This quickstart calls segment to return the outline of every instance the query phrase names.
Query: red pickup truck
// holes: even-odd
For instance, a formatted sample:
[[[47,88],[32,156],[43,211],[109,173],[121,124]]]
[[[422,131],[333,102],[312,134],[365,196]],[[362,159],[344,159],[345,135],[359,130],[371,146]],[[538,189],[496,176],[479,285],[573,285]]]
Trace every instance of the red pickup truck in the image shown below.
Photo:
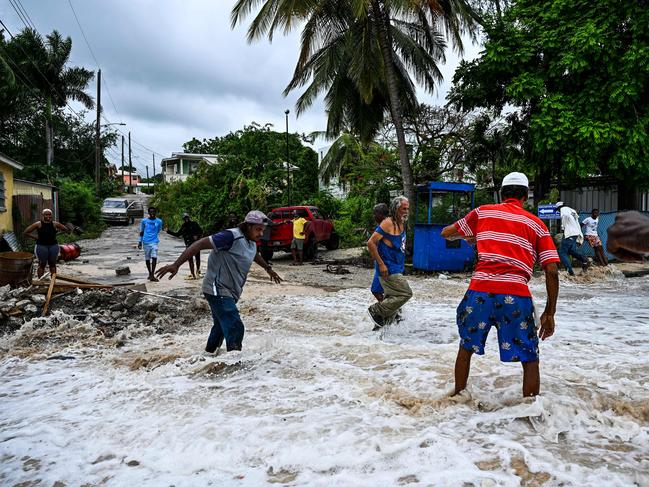
[[[293,237],[293,227],[292,222],[294,212],[307,220],[304,230],[305,237],[304,248],[304,259],[310,259],[315,256],[318,244],[325,245],[328,250],[336,250],[339,246],[339,236],[334,230],[332,222],[321,215],[317,207],[309,206],[290,206],[273,209],[269,216],[272,222],[269,235],[265,235],[260,244],[260,252],[265,260],[270,260],[276,251],[282,251],[289,252]]]

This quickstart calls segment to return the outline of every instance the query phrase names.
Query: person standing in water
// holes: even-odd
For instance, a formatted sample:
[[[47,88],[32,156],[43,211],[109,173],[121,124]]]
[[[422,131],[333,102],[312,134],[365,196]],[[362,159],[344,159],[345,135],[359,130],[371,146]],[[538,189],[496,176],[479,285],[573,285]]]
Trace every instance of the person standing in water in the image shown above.
[[[23,236],[36,240],[35,250],[35,254],[38,260],[37,277],[41,278],[45,271],[45,266],[48,265],[50,273],[52,275],[57,273],[56,265],[59,253],[59,247],[56,235],[60,231],[66,233],[72,233],[69,229],[57,221],[53,221],[53,212],[49,209],[43,209],[41,220],[33,223],[24,230]],[[35,229],[37,236],[32,235]]]
[[[384,290],[380,282],[380,274],[377,261],[375,259],[375,271],[371,286],[371,292],[378,302],[384,301]],[[388,205],[384,203],[379,203],[373,207],[373,216],[375,224],[378,226],[388,217],[389,213]]]
[[[211,310],[213,323],[205,349],[208,354],[217,353],[225,340],[227,352],[241,350],[245,329],[237,307],[237,303],[243,290],[251,266],[254,261],[267,272],[271,282],[278,283],[283,281],[259,253],[257,245],[269,220],[261,211],[252,210],[246,216],[244,222],[237,226],[198,240],[188,247],[172,264],[164,266],[157,271],[157,277],[162,278],[165,274],[169,274],[169,279],[173,278],[182,264],[201,250],[211,250],[202,286],[202,290]]]
[[[538,395],[540,387],[538,338],[544,340],[553,335],[555,326],[554,319],[559,286],[558,269],[557,264],[560,260],[553,240],[546,226],[541,220],[524,209],[522,204],[527,200],[529,190],[527,177],[523,173],[513,172],[503,178],[501,193],[503,203],[480,206],[455,223],[444,228],[441,234],[447,240],[465,239],[470,243],[477,243],[478,259],[468,290],[457,309],[457,323],[460,340],[459,348],[455,364],[455,396],[466,388],[473,353],[483,355],[488,333],[493,326],[497,330],[501,362],[521,362],[523,369],[523,393],[525,397]],[[528,284],[532,276],[534,263],[537,259],[545,273],[547,296],[545,309],[540,319],[540,330],[535,329],[535,310]]]
[[[608,260],[604,251],[601,240],[598,234],[599,214],[599,209],[593,209],[590,217],[583,219],[582,226],[584,229],[584,238],[588,241],[594,252],[595,257],[598,263],[602,266],[608,266]]]
[[[403,274],[405,269],[406,225],[409,214],[409,200],[403,196],[397,196],[390,202],[389,217],[384,219],[367,242],[368,250],[378,265],[379,275],[379,282],[384,291],[384,299],[368,307],[369,315],[375,325],[373,329],[375,331],[392,322],[401,308],[412,296],[412,291]]]

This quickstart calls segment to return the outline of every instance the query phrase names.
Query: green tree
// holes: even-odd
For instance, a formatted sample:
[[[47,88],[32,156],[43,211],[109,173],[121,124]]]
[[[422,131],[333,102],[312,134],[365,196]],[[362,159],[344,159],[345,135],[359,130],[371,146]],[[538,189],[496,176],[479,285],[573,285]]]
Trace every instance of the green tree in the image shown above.
[[[437,64],[444,59],[445,39],[439,28],[443,27],[455,48],[462,49],[461,32],[474,26],[472,12],[465,0],[453,0],[441,2],[428,0],[327,0],[316,2],[306,0],[287,2],[280,0],[238,0],[232,11],[232,25],[236,25],[254,9],[261,6],[248,31],[248,39],[252,41],[266,35],[272,40],[276,28],[286,31],[303,24],[301,50],[293,77],[285,93],[311,82],[298,102],[298,112],[304,111],[324,90],[329,119],[327,131],[335,137],[344,117],[352,120],[360,135],[366,137],[381,123],[384,110],[389,109],[397,137],[404,192],[409,197],[413,197],[414,181],[402,121],[404,107],[416,105],[415,86],[410,73],[425,89],[432,91],[441,77]]]
[[[34,31],[26,30],[8,40],[0,32],[0,150],[24,164],[25,168],[18,176],[37,181],[54,181],[61,177],[70,177],[78,180],[91,177],[94,173],[94,124],[83,121],[84,111],[79,116],[68,114],[64,109],[66,99],[85,100],[87,106],[92,106],[92,99],[82,91],[93,74],[82,68],[69,68],[67,64],[71,46],[70,39],[63,39],[56,31],[49,35],[45,41]],[[115,132],[109,131],[102,134],[100,143],[103,148],[114,145],[116,138]],[[56,151],[56,164],[51,166],[46,163]],[[45,123],[47,130],[42,130]]]
[[[526,167],[535,177],[535,199],[540,200],[547,196],[552,178],[559,178],[560,182],[575,182],[580,178],[597,175],[614,176],[620,183],[622,197],[634,194],[623,189],[632,181],[640,185],[649,185],[649,41],[646,33],[649,22],[649,10],[644,2],[628,1],[615,2],[554,0],[548,1],[518,0],[499,17],[486,24],[486,41],[484,50],[477,60],[462,63],[456,73],[451,98],[454,103],[467,110],[485,106],[500,115],[507,106],[516,108],[517,114],[507,119],[510,131],[519,135],[519,145]]]
[[[88,109],[94,108],[94,100],[84,91],[93,77],[93,72],[81,67],[68,67],[72,44],[71,37],[65,38],[55,30],[43,39],[37,31],[26,28],[4,45],[2,49],[4,64],[15,69],[23,83],[32,88],[38,93],[45,125],[45,136],[47,147],[46,159],[47,165],[52,165],[54,154],[54,124],[55,112],[63,108],[71,100],[79,102]]]
[[[219,155],[219,161],[216,165],[202,167],[185,181],[171,184],[163,184],[156,188],[156,204],[160,207],[161,215],[172,224],[179,224],[181,214],[186,211],[193,215],[206,230],[215,231],[224,224],[231,212],[241,218],[251,209],[267,210],[287,204],[286,151],[286,134],[273,131],[270,124],[263,126],[254,123],[241,130],[210,139],[193,139],[184,144],[185,151],[192,153],[210,153]],[[317,153],[302,143],[303,138],[296,134],[289,134],[289,152],[291,165],[298,168],[291,173],[292,204],[305,203],[318,194],[317,163]]]

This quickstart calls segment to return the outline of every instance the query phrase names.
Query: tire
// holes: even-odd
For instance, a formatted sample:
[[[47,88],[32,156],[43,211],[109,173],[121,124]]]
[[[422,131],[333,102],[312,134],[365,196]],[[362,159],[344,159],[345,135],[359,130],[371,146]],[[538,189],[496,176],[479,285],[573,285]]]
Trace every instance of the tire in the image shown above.
[[[264,246],[260,247],[260,252],[262,257],[266,262],[270,262],[272,259],[274,252],[272,248],[267,246]]]
[[[340,243],[340,239],[338,234],[334,232],[332,232],[330,236],[330,238],[325,244],[327,250],[335,250],[339,248]]]

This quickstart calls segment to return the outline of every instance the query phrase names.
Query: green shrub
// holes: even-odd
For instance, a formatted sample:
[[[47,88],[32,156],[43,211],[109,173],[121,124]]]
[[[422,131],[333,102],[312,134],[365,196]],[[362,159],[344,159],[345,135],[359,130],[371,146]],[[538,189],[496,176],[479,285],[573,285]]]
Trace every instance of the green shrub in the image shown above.
[[[326,191],[319,191],[311,196],[305,201],[302,203],[303,205],[316,206],[324,217],[332,219],[337,219],[343,204],[342,200],[336,198]]]
[[[363,245],[371,234],[374,228],[373,215],[374,200],[370,197],[364,196],[348,196],[346,199],[342,200],[340,209],[338,213],[338,218],[334,220],[334,226],[340,238],[342,248],[357,247]]]
[[[99,235],[106,226],[101,217],[101,202],[95,195],[94,191],[95,189],[92,183],[85,181],[73,181],[69,179],[63,179],[56,182],[59,189],[59,218],[62,223],[71,223],[82,228],[84,232],[82,238],[89,238]],[[70,238],[61,238],[62,243]]]

